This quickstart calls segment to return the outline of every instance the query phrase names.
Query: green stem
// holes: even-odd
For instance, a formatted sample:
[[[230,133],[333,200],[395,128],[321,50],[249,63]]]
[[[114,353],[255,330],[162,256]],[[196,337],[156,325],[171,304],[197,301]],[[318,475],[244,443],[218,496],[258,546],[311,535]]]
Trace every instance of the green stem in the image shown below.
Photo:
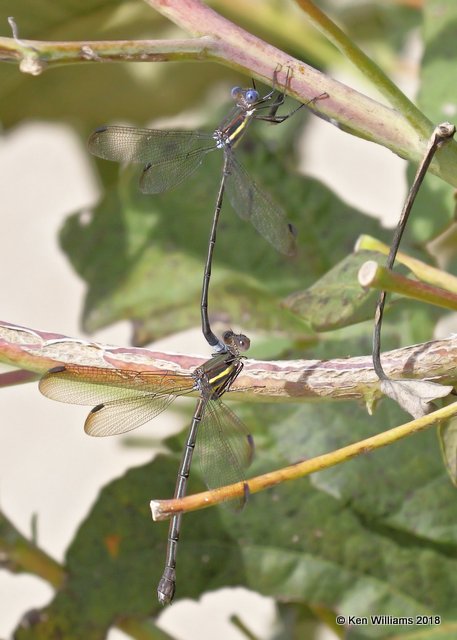
[[[432,130],[430,123],[361,51],[348,41],[345,36],[310,4],[305,4],[310,13],[312,8],[315,21],[327,29],[328,33],[365,72],[372,80],[377,82],[397,108],[388,107],[348,87],[264,41],[221,16],[200,0],[145,0],[148,4],[182,28],[199,37],[180,41],[61,42],[49,43],[11,38],[0,38],[0,60],[16,62],[22,72],[39,75],[51,64],[137,61],[213,61],[238,70],[267,84],[275,83],[289,95],[307,104],[308,108],[344,131],[386,147],[401,157],[415,162],[421,159]],[[439,151],[439,157],[433,161],[430,170],[457,188],[457,144],[453,142]],[[326,95],[324,99],[316,100],[318,95]]]
[[[20,64],[20,71],[34,75],[38,75],[49,67],[58,65],[109,62],[156,62],[186,60],[201,60],[204,52],[209,43],[198,38],[175,40],[128,40],[106,41],[73,41],[65,42],[51,41],[21,40],[21,44],[12,38],[0,37],[0,61]]]
[[[392,106],[400,112],[408,121],[424,138],[429,136],[430,128],[432,124],[425,116],[384,73],[381,68],[364,53],[357,45],[353,43],[343,31],[310,0],[294,0],[307,15],[312,24],[338,48],[374,86],[377,90],[387,98]]]
[[[148,4],[177,25],[196,36],[208,38],[207,58],[244,72],[267,84],[271,84],[275,77],[277,83],[287,94],[305,103],[313,101],[308,107],[344,131],[385,146],[401,157],[416,162],[421,160],[433,129],[432,124],[370,60],[329,20],[310,3],[303,0],[303,6],[315,21],[344,52],[382,89],[396,108],[389,108],[342,84],[260,39],[221,16],[200,0],[144,0]],[[433,161],[430,170],[451,184],[457,187],[457,144],[452,142],[439,152],[439,158]],[[326,94],[326,99],[314,100],[320,94]]]
[[[447,272],[443,271],[405,253],[399,251],[396,256],[396,262],[404,265],[420,280],[427,283],[449,291],[457,295],[457,277]],[[361,235],[358,240],[354,251],[367,250],[373,251],[387,255],[389,254],[390,247],[383,243],[377,239],[367,235]]]
[[[174,640],[174,638],[164,631],[159,628],[151,621],[146,621],[131,617],[126,617],[116,621],[116,627],[122,630],[136,640]]]
[[[388,292],[399,294],[409,298],[451,310],[457,311],[457,295],[453,293],[440,288],[413,280],[398,274],[384,267],[380,266],[374,261],[370,260],[363,264],[359,272],[359,283],[365,288],[371,288]]]
[[[14,573],[29,573],[39,577],[48,582],[57,590],[64,586],[66,575],[65,569],[35,544],[22,535],[9,519],[0,511],[0,566]],[[173,640],[172,636],[161,630],[151,621],[144,621],[128,617],[124,617],[116,622],[116,626],[130,635],[137,640]]]
[[[3,556],[2,565],[7,567],[11,571],[15,573],[20,573],[24,572],[31,573],[44,579],[57,589],[63,585],[66,575],[64,569],[57,562],[22,535],[3,513],[0,512],[0,550]]]
[[[392,444],[455,417],[457,413],[457,402],[409,422],[333,451],[255,477],[245,481],[177,499],[151,501],[151,510],[155,521],[165,520],[177,514],[208,508],[226,501],[241,497],[245,494],[247,484],[250,494],[254,494],[288,481],[304,477],[316,472],[328,469],[359,456],[363,455]]]
[[[230,622],[234,625],[247,640],[259,640],[257,636],[253,634],[253,633],[247,626],[239,616],[234,613],[230,618]]]

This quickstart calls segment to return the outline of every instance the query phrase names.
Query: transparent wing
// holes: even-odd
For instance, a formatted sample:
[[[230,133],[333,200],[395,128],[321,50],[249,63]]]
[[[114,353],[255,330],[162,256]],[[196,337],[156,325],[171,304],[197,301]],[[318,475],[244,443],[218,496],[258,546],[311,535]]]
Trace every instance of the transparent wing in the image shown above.
[[[211,134],[205,132],[191,131],[180,131],[160,130],[119,126],[106,126],[98,129],[92,133],[88,141],[88,147],[91,153],[101,158],[118,162],[147,164],[166,160],[173,156],[186,154],[210,143],[215,144]]]
[[[120,369],[73,365],[57,366],[45,374],[39,382],[39,389],[42,394],[53,400],[72,404],[91,405],[103,402],[132,399],[153,394],[162,394],[182,395],[194,389],[194,379],[190,376],[167,371],[160,373]]]
[[[206,153],[216,149],[216,144],[211,134],[204,132],[156,130],[117,126],[108,126],[96,130],[90,137],[88,143],[89,150],[95,155],[104,159],[126,163],[139,163],[145,165],[140,181],[140,188],[145,193],[159,193],[167,190],[177,185],[193,173],[200,165]]]
[[[98,405],[90,412],[85,422],[84,429],[87,434],[95,437],[118,435],[133,430],[149,421],[166,409],[176,397],[175,395],[159,395],[150,393],[148,395],[135,398],[131,398],[106,402]]]
[[[170,189],[178,185],[193,174],[201,164],[204,158],[207,153],[217,148],[213,146],[189,151],[184,155],[178,155],[167,159],[149,163],[144,168],[140,180],[140,188],[143,193],[161,193]]]
[[[254,452],[254,446],[253,439],[243,422],[223,403],[219,400],[208,400],[200,426],[197,439],[197,454],[204,479],[208,487],[212,489],[244,480],[246,471],[252,460]],[[238,509],[242,508],[247,498],[241,498],[230,502]]]
[[[280,252],[286,255],[293,255],[295,251],[295,237],[293,228],[288,221],[282,208],[265,193],[261,191],[251,179],[243,167],[238,163],[233,154],[229,153],[227,159],[226,193],[231,204],[234,209],[242,219],[249,220],[261,235]]]
[[[191,376],[181,375],[172,372],[156,373],[72,365],[53,368],[40,380],[39,389],[47,397],[62,402],[85,405],[97,405],[90,413],[85,424],[85,430],[89,435],[102,436],[120,434],[134,429],[148,421],[166,409],[176,396],[190,393],[194,388],[194,380]]]

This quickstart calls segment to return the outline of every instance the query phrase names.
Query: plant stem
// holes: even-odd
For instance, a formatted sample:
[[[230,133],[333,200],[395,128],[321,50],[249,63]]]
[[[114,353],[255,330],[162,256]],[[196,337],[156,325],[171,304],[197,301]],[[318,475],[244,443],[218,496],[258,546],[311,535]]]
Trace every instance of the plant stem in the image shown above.
[[[371,356],[324,360],[313,360],[265,361],[246,359],[243,371],[232,386],[228,397],[244,401],[303,402],[313,400],[363,400],[369,406],[382,395],[379,388],[379,381],[373,369]],[[201,365],[208,358],[130,347],[117,347],[69,337],[60,334],[35,330],[0,321],[0,362],[43,374],[55,365],[78,364],[101,368],[113,367],[155,372],[170,370],[188,375],[190,371]],[[409,377],[426,378],[446,384],[457,380],[457,335],[441,340],[436,340],[383,353],[383,363],[390,377],[403,377],[406,369]]]
[[[399,110],[388,107],[348,87],[271,45],[219,15],[199,0],[146,0],[149,5],[186,30],[200,37],[192,39],[162,41],[76,42],[43,42],[13,38],[0,38],[0,60],[16,62],[22,72],[38,76],[51,64],[140,61],[214,61],[240,71],[271,86],[274,81],[289,95],[307,104],[308,108],[344,131],[386,147],[401,157],[414,161],[420,160],[431,130],[431,124],[399,91],[386,81],[385,77],[375,73],[376,67],[360,52],[356,60],[373,79],[379,79],[383,87]],[[440,151],[439,162],[434,160],[430,170],[457,188],[457,145],[453,143]],[[347,45],[345,50],[355,56],[356,49]],[[325,94],[326,99],[314,100],[317,96]]]
[[[29,573],[39,577],[51,584],[56,590],[61,589],[64,585],[66,577],[66,571],[62,566],[20,533],[10,520],[0,511],[0,566],[14,573]],[[117,626],[137,640],[173,640],[171,636],[157,627],[152,622],[129,617],[125,617],[115,622]]]
[[[428,138],[432,124],[424,115],[386,75],[377,64],[373,61],[326,15],[310,0],[294,0],[307,15],[312,24],[336,46],[374,86],[381,93],[389,100],[390,104],[402,114],[424,138]]]
[[[416,281],[396,273],[384,267],[379,265],[374,261],[368,261],[362,265],[359,271],[359,282],[362,287],[375,289],[393,293],[397,293],[412,299],[451,310],[457,311],[457,294],[445,290],[437,287]]]
[[[155,625],[152,621],[139,619],[132,617],[126,617],[116,621],[116,627],[122,630],[136,640],[173,640],[175,638]]]
[[[365,54],[349,41],[345,34],[311,3],[304,0],[300,4],[326,34],[374,82],[380,83],[380,88],[396,108],[390,109],[347,87],[298,60],[277,49],[219,15],[200,0],[144,0],[151,6],[182,28],[195,35],[223,41],[223,56],[220,62],[239,69],[270,85],[275,76],[279,85],[287,94],[306,103],[322,93],[328,94],[328,99],[315,101],[310,109],[347,132],[388,147],[401,157],[418,162],[422,157],[433,127],[430,122],[382,72]],[[457,187],[457,146],[454,142],[440,152],[440,163],[433,161],[431,171]],[[387,140],[392,134],[396,141]]]
[[[348,460],[386,446],[436,425],[457,415],[457,402],[432,413],[389,430],[326,454],[273,471],[242,482],[178,499],[164,500],[152,500],[150,505],[154,521],[161,521],[177,514],[202,509],[245,495],[247,484],[251,495],[287,481],[298,479],[319,471],[330,468]]]
[[[28,572],[40,577],[57,589],[63,585],[65,578],[65,572],[61,565],[21,534],[5,515],[0,512],[0,549],[2,556],[1,564],[14,573]]]
[[[457,277],[442,270],[427,264],[420,260],[412,257],[405,253],[399,251],[396,256],[396,261],[405,266],[420,280],[444,289],[457,295]],[[361,235],[356,244],[355,251],[366,250],[375,251],[387,255],[390,249],[388,246],[377,239],[367,235]]]

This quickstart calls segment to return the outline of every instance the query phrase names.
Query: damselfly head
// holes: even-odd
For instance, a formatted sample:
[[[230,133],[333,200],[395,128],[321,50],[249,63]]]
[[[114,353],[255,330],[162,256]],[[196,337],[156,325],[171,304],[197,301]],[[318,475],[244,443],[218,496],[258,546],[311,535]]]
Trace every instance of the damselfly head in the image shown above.
[[[231,352],[237,353],[241,351],[247,351],[250,346],[250,339],[246,335],[242,334],[235,334],[232,330],[228,330],[223,334],[222,338],[224,343],[228,348]]]
[[[243,107],[247,107],[251,106],[255,104],[259,101],[260,97],[258,91],[252,88],[244,89],[240,87],[233,87],[231,91],[231,96],[236,102],[238,106]]]

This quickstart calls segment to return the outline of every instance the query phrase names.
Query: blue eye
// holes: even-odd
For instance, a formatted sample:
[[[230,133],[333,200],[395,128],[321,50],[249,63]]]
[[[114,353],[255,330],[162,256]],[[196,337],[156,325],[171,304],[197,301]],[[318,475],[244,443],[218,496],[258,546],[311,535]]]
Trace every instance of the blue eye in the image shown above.
[[[259,93],[254,89],[247,89],[245,93],[245,97],[246,101],[250,104],[255,103],[259,98]]]
[[[242,92],[242,91],[241,87],[236,86],[231,89],[231,96],[233,99],[237,99],[240,95]]]

